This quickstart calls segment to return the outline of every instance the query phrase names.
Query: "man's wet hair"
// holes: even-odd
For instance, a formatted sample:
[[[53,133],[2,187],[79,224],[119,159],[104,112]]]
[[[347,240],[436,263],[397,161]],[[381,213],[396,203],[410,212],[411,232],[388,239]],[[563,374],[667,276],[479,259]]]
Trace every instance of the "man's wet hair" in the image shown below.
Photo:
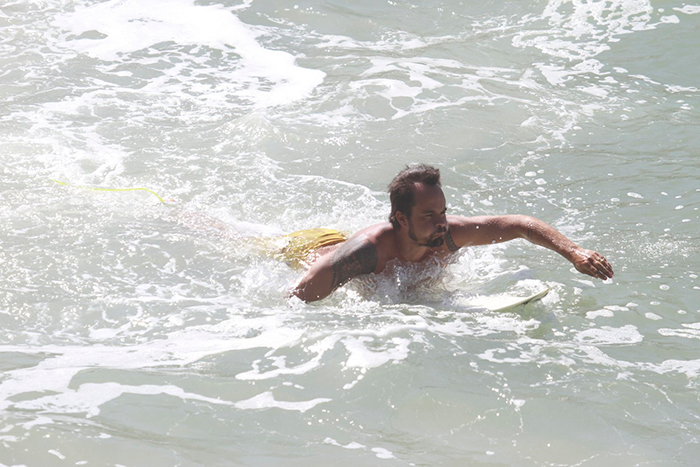
[[[389,219],[394,228],[399,228],[399,224],[396,218],[396,213],[400,211],[410,218],[411,209],[415,204],[415,183],[422,183],[432,186],[436,185],[441,186],[439,169],[433,167],[425,164],[418,164],[416,165],[407,166],[396,175],[389,186],[389,190],[391,205],[391,213]]]

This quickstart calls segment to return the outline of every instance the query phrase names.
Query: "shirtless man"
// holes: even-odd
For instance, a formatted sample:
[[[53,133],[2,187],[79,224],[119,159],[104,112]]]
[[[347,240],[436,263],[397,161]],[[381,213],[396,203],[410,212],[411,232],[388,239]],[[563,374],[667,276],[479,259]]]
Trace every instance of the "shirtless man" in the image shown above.
[[[396,176],[389,187],[391,206],[390,221],[368,227],[358,232],[344,242],[322,248],[316,252],[316,258],[295,287],[291,290],[291,294],[307,302],[323,299],[340,286],[357,276],[382,272],[389,261],[396,260],[403,263],[420,263],[436,256],[443,257],[454,253],[462,247],[498,243],[520,238],[555,251],[572,263],[579,272],[604,280],[613,278],[613,271],[607,260],[597,252],[581,248],[545,222],[528,216],[516,215],[465,217],[446,214],[446,200],[441,187],[439,170],[423,164],[407,167]]]

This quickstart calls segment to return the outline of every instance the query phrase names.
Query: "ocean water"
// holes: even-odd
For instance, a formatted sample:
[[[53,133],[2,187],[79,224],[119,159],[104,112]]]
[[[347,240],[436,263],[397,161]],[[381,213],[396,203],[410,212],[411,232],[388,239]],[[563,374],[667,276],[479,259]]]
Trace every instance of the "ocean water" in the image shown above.
[[[665,466],[696,466],[700,457],[700,239],[698,231],[700,200],[700,3],[675,0],[373,1],[189,0],[2,0],[0,12],[0,465],[5,466]],[[257,251],[255,238],[320,226],[352,232],[388,218],[387,185],[397,170],[415,161],[440,167],[450,214],[472,215],[522,213],[544,219],[583,246],[603,253],[615,267],[615,279],[603,283],[578,274],[555,253],[521,241],[464,250],[444,270],[398,270],[348,285],[324,301],[307,305],[284,297],[300,272]],[[470,297],[530,293],[546,286],[552,290],[543,300],[502,313],[469,307]],[[84,187],[150,189],[167,202],[146,191],[95,191]]]

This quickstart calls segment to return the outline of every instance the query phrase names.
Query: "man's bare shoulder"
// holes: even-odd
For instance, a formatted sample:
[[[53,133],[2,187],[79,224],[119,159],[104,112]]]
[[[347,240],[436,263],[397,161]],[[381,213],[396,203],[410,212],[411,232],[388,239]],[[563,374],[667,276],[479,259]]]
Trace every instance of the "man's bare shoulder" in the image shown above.
[[[388,222],[384,222],[367,227],[353,234],[350,238],[361,236],[376,244],[378,244],[393,240],[395,235],[393,226]]]
[[[397,256],[396,232],[390,222],[386,222],[367,227],[357,232],[348,239],[351,244],[362,243],[371,243],[376,249],[378,264],[378,270],[382,270],[386,263]]]

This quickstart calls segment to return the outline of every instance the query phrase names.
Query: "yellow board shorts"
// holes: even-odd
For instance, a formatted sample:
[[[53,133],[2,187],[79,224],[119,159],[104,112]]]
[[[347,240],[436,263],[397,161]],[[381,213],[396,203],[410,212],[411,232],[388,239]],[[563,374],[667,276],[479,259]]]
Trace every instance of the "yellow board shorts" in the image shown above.
[[[303,266],[308,259],[309,255],[321,248],[344,242],[348,239],[348,235],[337,230],[322,228],[311,229],[296,231],[281,237],[281,241],[273,254],[274,256],[283,260],[289,264],[298,267]]]

